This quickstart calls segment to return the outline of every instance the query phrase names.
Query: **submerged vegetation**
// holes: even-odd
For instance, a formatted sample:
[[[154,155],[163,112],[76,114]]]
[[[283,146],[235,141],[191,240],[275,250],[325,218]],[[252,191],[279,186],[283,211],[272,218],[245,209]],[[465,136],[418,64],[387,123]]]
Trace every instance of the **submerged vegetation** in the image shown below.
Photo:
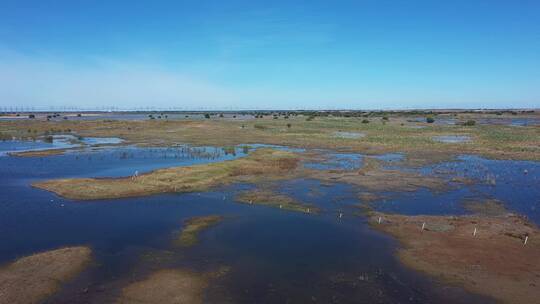
[[[179,236],[175,241],[175,244],[185,247],[194,246],[198,241],[197,235],[202,231],[206,229],[217,224],[223,220],[223,216],[213,215],[208,216],[204,216],[191,218],[185,221],[184,226]]]
[[[91,259],[91,250],[86,247],[68,247],[35,254],[21,258],[12,263],[0,268],[0,303],[4,304],[33,303],[39,303],[59,290],[63,284],[73,278],[83,270],[89,263]]]
[[[128,304],[132,303],[151,304],[167,304],[188,303],[192,304],[203,303],[203,293],[208,285],[207,278],[202,275],[187,271],[174,269],[172,270],[163,270],[155,272],[145,279],[131,284],[122,290],[122,293],[119,299],[117,299],[117,303],[123,303]]]

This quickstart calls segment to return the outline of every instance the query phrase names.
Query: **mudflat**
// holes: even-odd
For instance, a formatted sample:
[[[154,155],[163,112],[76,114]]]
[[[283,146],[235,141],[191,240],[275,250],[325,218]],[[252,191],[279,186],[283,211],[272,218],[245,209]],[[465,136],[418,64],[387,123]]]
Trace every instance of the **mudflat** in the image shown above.
[[[375,213],[369,218],[372,226],[393,236],[403,245],[396,254],[404,264],[411,268],[425,273],[445,282],[462,286],[470,291],[487,296],[506,303],[536,303],[540,297],[540,230],[521,216],[510,214],[495,216],[474,215],[470,216],[412,216]]]

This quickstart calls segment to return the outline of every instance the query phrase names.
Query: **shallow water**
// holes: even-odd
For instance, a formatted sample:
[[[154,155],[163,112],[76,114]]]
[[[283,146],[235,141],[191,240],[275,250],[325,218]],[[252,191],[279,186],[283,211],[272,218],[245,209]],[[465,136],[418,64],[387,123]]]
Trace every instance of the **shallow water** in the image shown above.
[[[455,161],[445,162],[417,169],[406,169],[426,175],[433,175],[447,180],[450,187],[449,191],[439,192],[424,189],[411,193],[381,193],[383,199],[372,204],[376,209],[381,211],[402,213],[411,215],[420,214],[463,214],[469,212],[462,207],[463,202],[470,199],[480,201],[491,199],[499,199],[508,210],[525,215],[532,221],[540,226],[540,162],[529,161],[491,160],[477,156],[467,155],[461,155]],[[454,178],[466,179],[471,182],[465,184],[452,182]],[[399,163],[394,163],[389,168],[400,169]]]
[[[33,141],[29,140],[15,140],[0,141],[0,156],[4,156],[10,153],[19,152],[34,151],[38,151],[54,149],[63,149],[77,147],[78,145],[71,142],[69,138],[62,136],[54,136],[52,141],[48,142],[41,140],[37,140]]]
[[[334,136],[339,138],[352,139],[357,139],[365,137],[365,135],[364,133],[356,132],[349,132],[339,131],[334,133]]]
[[[245,156],[247,150],[240,146],[233,150],[208,147],[141,148],[125,147],[89,149],[61,155],[36,158],[0,157],[0,234],[2,238],[0,249],[0,264],[16,257],[63,246],[86,244],[93,248],[97,261],[85,274],[52,299],[58,303],[80,302],[99,303],[111,301],[128,282],[158,269],[178,267],[201,271],[213,271],[222,266],[230,266],[230,272],[212,285],[205,295],[207,302],[254,303],[315,302],[328,303],[481,303],[487,301],[458,289],[438,285],[421,275],[407,270],[397,262],[393,254],[397,244],[390,238],[369,228],[359,206],[358,192],[363,191],[342,183],[322,183],[316,180],[292,180],[275,183],[275,191],[288,195],[299,201],[316,205],[321,209],[320,214],[301,214],[262,206],[239,204],[233,199],[238,192],[255,187],[248,184],[238,184],[204,193],[166,194],[147,197],[78,202],[61,198],[51,193],[29,186],[33,181],[59,177],[124,176],[159,168],[221,161]],[[489,173],[497,176],[496,185],[479,183],[436,194],[425,189],[408,193],[382,193],[379,209],[410,214],[463,214],[460,198],[478,195],[512,198],[512,207],[533,216],[526,200],[540,197],[537,188],[540,172],[538,163],[490,161],[476,157],[464,156],[456,161],[423,168],[418,171],[423,174],[436,174],[449,179],[454,176],[463,176],[485,181]],[[226,220],[201,234],[199,244],[189,249],[171,248],[172,239],[186,218],[212,214],[226,215]],[[362,154],[329,154],[329,164],[340,158],[346,159],[337,165],[319,169],[351,169],[350,162],[361,166]],[[389,164],[399,164],[403,154],[390,154],[377,157]],[[249,145],[253,148],[267,147],[263,145]]]
[[[325,154],[326,159],[322,161],[308,161],[303,163],[304,167],[312,169],[323,170],[353,170],[361,168],[363,164],[363,155],[356,153],[336,153],[327,151],[317,150]]]
[[[470,142],[471,140],[472,139],[468,136],[458,135],[446,135],[442,136],[435,136],[432,138],[435,142],[436,141],[444,143],[461,143]]]
[[[85,146],[89,146],[90,147],[100,145],[113,145],[122,143],[124,140],[113,137],[108,138],[94,137],[88,137],[80,138],[69,134],[64,135],[51,135],[51,141],[47,141],[43,139],[31,140],[19,140],[15,139],[7,141],[0,141],[0,156],[5,156],[11,153],[19,152],[40,151],[59,149],[67,149]]]

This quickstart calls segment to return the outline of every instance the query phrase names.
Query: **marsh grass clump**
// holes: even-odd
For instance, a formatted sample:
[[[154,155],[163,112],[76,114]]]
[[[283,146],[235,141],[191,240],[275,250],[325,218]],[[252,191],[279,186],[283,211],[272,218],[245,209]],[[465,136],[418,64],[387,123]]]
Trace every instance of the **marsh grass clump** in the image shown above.
[[[227,146],[222,148],[225,154],[227,155],[231,154],[229,155],[236,155],[236,151],[235,147],[231,146]]]
[[[476,125],[476,121],[474,120],[468,120],[462,124],[465,126],[472,126]]]
[[[194,217],[189,219],[185,221],[184,226],[180,234],[175,243],[180,246],[187,247],[195,245],[198,241],[198,235],[201,231],[210,227],[216,225],[223,220],[223,216],[213,215],[208,216]]]
[[[313,205],[309,204],[302,203],[287,195],[275,192],[269,189],[256,189],[254,190],[246,191],[241,193],[236,197],[236,201],[241,203],[248,204],[253,204],[266,206],[292,211],[306,213],[318,213],[319,209]]]
[[[34,183],[33,186],[51,191],[68,198],[83,200],[142,196],[160,193],[206,191],[212,187],[229,184],[235,182],[254,182],[261,179],[269,180],[289,178],[295,174],[295,170],[298,166],[299,159],[295,153],[270,149],[259,149],[252,152],[246,157],[233,160],[207,164],[161,169],[140,175],[136,178],[127,177],[121,178],[80,178],[52,180]]]
[[[370,121],[367,119],[363,119],[361,122],[364,124],[368,124]]]
[[[429,123],[434,123],[435,121],[434,117],[432,116],[427,116],[426,118],[426,122]]]

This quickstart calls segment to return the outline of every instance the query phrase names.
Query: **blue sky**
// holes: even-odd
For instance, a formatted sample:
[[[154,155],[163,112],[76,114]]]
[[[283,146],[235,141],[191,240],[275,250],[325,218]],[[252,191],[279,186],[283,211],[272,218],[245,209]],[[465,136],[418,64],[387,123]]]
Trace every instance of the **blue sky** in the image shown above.
[[[196,109],[349,108],[363,109],[388,108],[469,108],[540,107],[540,1],[461,0],[449,1],[175,1],[20,1],[2,0],[0,4],[0,106],[45,107],[49,106],[108,107],[131,108],[144,107]]]

